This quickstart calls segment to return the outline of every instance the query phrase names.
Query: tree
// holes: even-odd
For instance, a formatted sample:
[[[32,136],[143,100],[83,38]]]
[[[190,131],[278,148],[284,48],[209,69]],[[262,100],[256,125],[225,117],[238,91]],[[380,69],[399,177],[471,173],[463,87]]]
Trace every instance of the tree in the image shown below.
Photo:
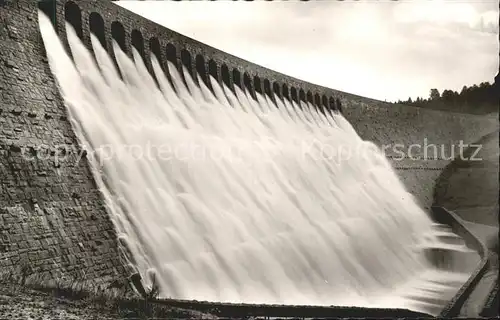
[[[451,102],[453,98],[453,91],[449,90],[444,90],[442,94],[442,98],[447,102]]]
[[[464,85],[460,93],[460,95],[465,95],[467,93],[468,89],[468,87]]]
[[[479,114],[489,113],[498,111],[498,101],[499,75],[496,75],[494,83],[487,82],[483,82],[469,86],[463,86],[460,92],[449,89],[444,89],[441,93],[435,88],[430,90],[430,95],[427,100],[417,96],[413,101],[410,97],[405,101],[398,100],[399,103],[416,106],[427,107],[432,109],[451,110],[468,113]]]
[[[430,92],[430,100],[436,100],[440,98],[440,94],[438,90],[439,89],[431,89]]]

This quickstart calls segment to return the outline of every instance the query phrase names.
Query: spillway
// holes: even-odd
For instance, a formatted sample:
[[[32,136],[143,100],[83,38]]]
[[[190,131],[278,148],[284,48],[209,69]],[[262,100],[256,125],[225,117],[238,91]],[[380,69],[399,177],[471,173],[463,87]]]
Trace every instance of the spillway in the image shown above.
[[[467,279],[469,274],[457,263],[440,264],[429,258],[436,249],[460,256],[470,251],[461,241],[451,244],[442,239],[453,237],[449,230],[434,223],[405,189],[380,149],[371,142],[362,140],[340,113],[319,110],[310,104],[249,92],[236,86],[233,91],[211,78],[207,84],[171,63],[163,66],[153,55],[150,70],[134,48],[132,60],[114,43],[114,57],[108,54],[92,34],[92,50],[86,49],[70,25],[66,26],[71,57],[66,51],[48,18],[39,12],[40,28],[51,69],[57,81],[75,131],[85,150],[95,178],[106,202],[108,211],[130,260],[149,284],[154,277],[160,286],[162,297],[229,302],[405,308],[436,315]]]

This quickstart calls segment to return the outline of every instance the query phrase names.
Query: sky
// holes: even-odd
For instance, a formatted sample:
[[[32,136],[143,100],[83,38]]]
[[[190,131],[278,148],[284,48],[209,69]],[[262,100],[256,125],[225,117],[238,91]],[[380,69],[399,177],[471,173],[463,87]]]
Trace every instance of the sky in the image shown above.
[[[492,83],[499,67],[499,28],[499,0],[419,0],[399,1],[377,0],[346,1],[320,0],[304,2],[294,1],[143,1],[123,0],[116,3],[142,16],[180,33],[247,60],[300,79],[335,89],[377,99],[391,101],[420,97],[427,98],[431,88],[437,88],[441,92],[445,89],[460,91],[462,87],[488,81]]]

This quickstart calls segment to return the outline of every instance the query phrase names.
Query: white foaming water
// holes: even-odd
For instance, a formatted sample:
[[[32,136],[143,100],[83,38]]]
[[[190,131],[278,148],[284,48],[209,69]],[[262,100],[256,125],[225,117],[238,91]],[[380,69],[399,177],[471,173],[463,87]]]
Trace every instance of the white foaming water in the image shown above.
[[[111,59],[93,35],[92,42],[95,59],[80,41],[71,27],[67,26],[68,38],[74,61],[66,53],[48,18],[40,12],[40,27],[50,65],[66,103],[75,132],[87,150],[95,178],[107,202],[108,209],[122,242],[126,243],[137,268],[147,281],[155,273],[164,297],[233,302],[406,308],[436,314],[467,279],[467,274],[454,267],[448,270],[435,268],[424,254],[427,247],[447,247],[438,238],[431,220],[406,191],[388,162],[376,146],[361,139],[340,114],[321,114],[311,105],[257,95],[257,101],[236,87],[236,94],[212,80],[215,95],[205,85],[197,86],[185,72],[187,88],[173,65],[168,65],[175,91],[171,86],[156,58],[151,59],[158,87],[134,48],[132,61],[114,43],[114,51],[123,79],[118,74]],[[462,245],[451,250],[468,251]]]

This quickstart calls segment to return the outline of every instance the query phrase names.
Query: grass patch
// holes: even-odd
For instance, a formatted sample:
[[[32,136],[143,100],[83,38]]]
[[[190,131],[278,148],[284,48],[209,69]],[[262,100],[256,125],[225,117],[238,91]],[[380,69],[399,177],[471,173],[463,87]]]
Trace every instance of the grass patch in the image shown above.
[[[160,304],[156,302],[160,291],[155,277],[152,278],[152,286],[146,290],[146,294],[142,296],[135,291],[130,279],[117,280],[109,284],[97,284],[91,281],[82,279],[49,279],[33,273],[29,265],[23,265],[10,272],[0,273],[0,294],[3,298],[1,305],[5,305],[6,300],[14,300],[18,297],[23,295],[36,298],[43,301],[42,305],[56,305],[60,308],[72,307],[89,318],[110,319],[217,319],[213,315],[171,306],[164,303]]]

